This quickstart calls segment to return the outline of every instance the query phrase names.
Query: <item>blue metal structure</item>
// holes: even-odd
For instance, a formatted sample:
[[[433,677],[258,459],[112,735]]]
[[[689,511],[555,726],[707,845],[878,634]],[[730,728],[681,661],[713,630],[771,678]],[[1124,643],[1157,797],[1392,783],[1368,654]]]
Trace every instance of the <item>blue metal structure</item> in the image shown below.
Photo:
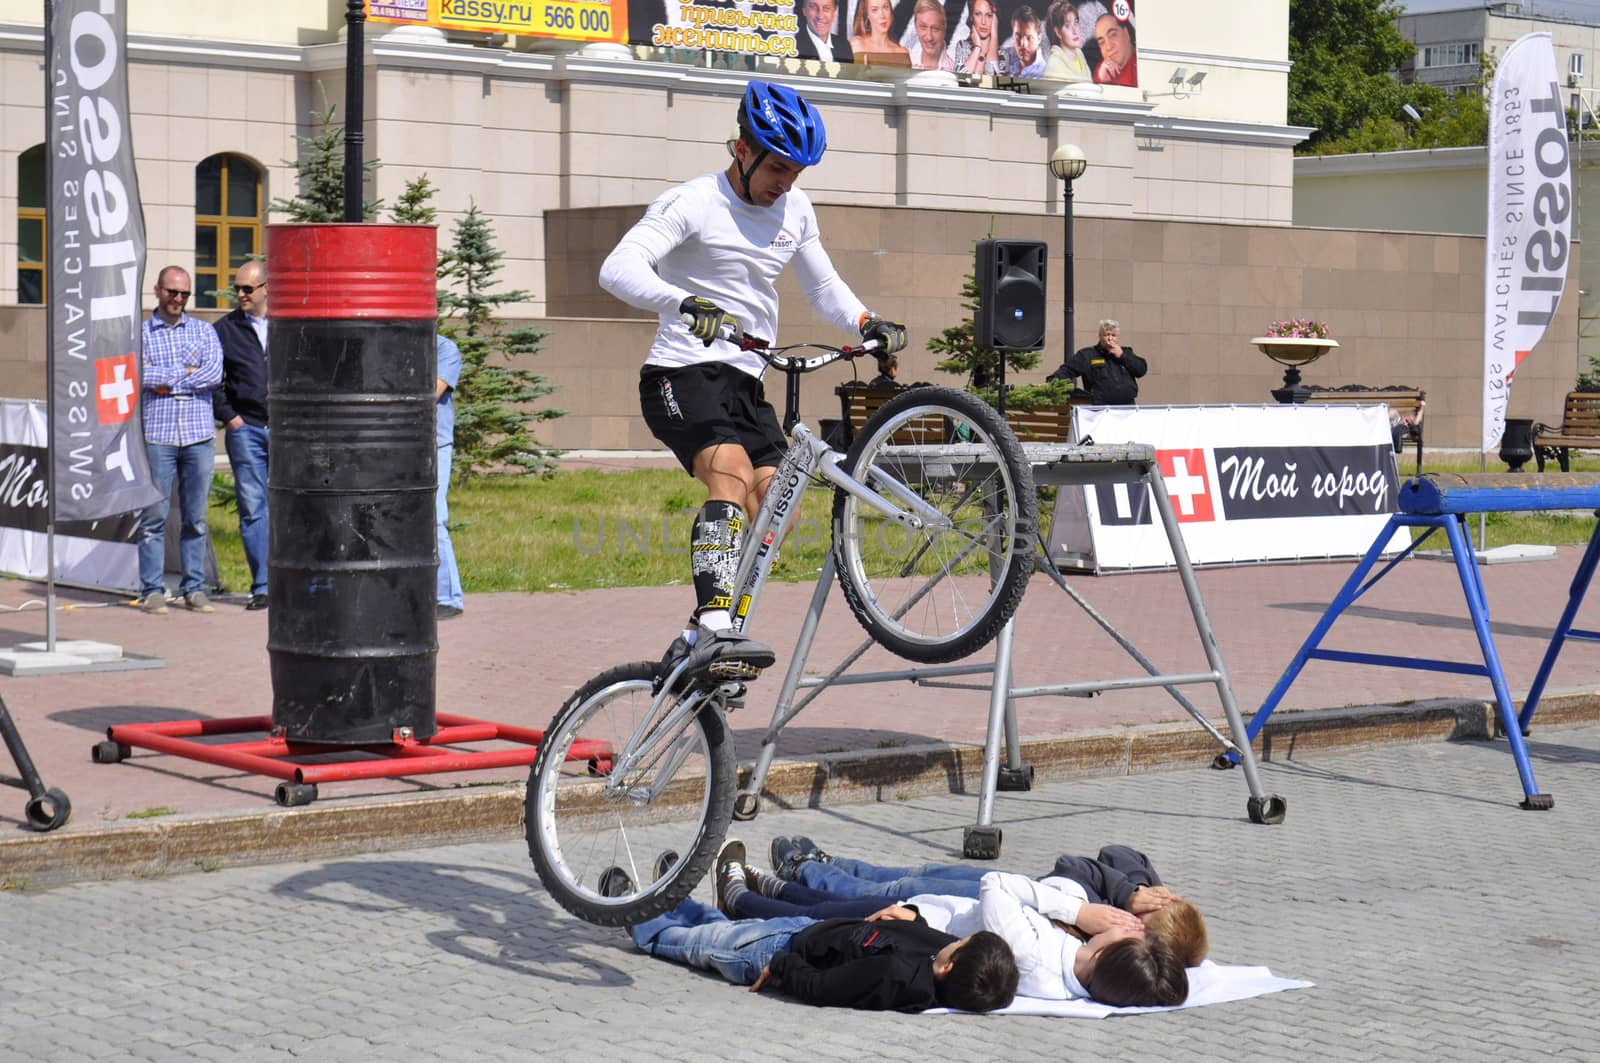
[[[1576,630],[1571,625],[1600,557],[1600,526],[1596,529],[1572,585],[1567,606],[1521,716],[1517,716],[1489,624],[1489,612],[1476,560],[1463,527],[1467,513],[1590,508],[1600,507],[1600,474],[1430,474],[1407,481],[1398,492],[1398,508],[1328,607],[1248,725],[1247,738],[1253,742],[1302,669],[1311,660],[1373,665],[1488,677],[1494,692],[1500,724],[1509,742],[1524,793],[1523,809],[1538,810],[1553,808],[1553,796],[1539,792],[1524,741],[1526,729],[1563,642],[1567,637],[1600,641],[1600,633]],[[1447,537],[1484,663],[1325,649],[1319,647],[1340,615],[1435,532],[1442,530]],[[1426,531],[1367,581],[1388,541],[1402,528],[1422,528]]]

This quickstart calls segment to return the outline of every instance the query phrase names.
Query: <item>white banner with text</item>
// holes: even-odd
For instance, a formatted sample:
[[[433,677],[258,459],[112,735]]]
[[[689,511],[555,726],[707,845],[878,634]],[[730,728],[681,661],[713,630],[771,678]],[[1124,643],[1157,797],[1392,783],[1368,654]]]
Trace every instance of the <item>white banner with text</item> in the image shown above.
[[[1265,405],[1261,406],[1163,406],[1075,407],[1075,437],[1104,444],[1139,443],[1153,445],[1185,545],[1193,564],[1229,564],[1361,556],[1395,510],[1399,483],[1386,406]],[[1072,565],[1100,570],[1170,567],[1175,561],[1164,529],[1144,484],[1091,485],[1060,499],[1051,534],[1052,555]],[[1400,550],[1409,539],[1402,530],[1385,552]]]
[[[41,580],[47,576],[47,429],[45,404],[37,401],[0,398],[0,573]],[[133,593],[139,589],[136,537],[138,525],[137,514],[124,514],[93,520],[58,523],[55,536],[56,580],[63,583]]]

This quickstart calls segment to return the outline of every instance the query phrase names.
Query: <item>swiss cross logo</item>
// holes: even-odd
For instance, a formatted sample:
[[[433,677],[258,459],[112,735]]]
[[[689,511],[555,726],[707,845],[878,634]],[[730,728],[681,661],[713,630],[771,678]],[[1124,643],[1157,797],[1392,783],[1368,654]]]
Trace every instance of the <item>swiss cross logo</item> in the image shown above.
[[[137,407],[138,395],[136,353],[96,360],[96,405],[99,422],[103,425],[123,423],[131,419]]]
[[[1157,459],[1179,522],[1208,522],[1216,520],[1203,448],[1186,450],[1157,450]]]

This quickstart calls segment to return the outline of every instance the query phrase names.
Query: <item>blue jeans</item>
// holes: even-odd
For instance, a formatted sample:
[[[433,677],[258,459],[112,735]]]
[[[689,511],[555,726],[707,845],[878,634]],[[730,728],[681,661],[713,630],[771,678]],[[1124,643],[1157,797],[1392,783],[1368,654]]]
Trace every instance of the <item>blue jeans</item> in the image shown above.
[[[816,919],[846,918],[865,919],[886,907],[886,899],[877,897],[844,898],[793,882],[783,882],[778,898],[765,897],[751,889],[739,895],[731,906],[739,918],[768,918],[803,915]]]
[[[437,603],[462,608],[465,604],[456,560],[448,529],[448,512],[447,493],[451,474],[454,444],[439,447],[437,455],[438,484],[436,495],[437,547],[439,558],[437,578]]]
[[[241,538],[251,577],[250,594],[267,594],[268,526],[267,491],[269,429],[245,422],[239,428],[225,432],[225,445],[234,477]]]
[[[842,897],[873,897],[904,900],[919,894],[931,894],[978,898],[980,881],[989,869],[964,865],[925,864],[919,867],[884,867],[845,857],[835,857],[828,863],[812,860],[800,863],[795,878],[805,886]]]
[[[140,518],[138,553],[142,597],[156,591],[164,591],[165,531],[174,476],[178,483],[178,495],[182,518],[180,545],[183,572],[179,590],[185,596],[203,589],[208,527],[206,517],[215,455],[214,440],[208,439],[186,446],[146,443],[153,484],[161,494],[161,499],[144,510]]]
[[[690,898],[666,914],[631,927],[630,934],[636,946],[649,955],[697,968],[716,971],[728,982],[752,986],[774,955],[784,950],[795,933],[818,921],[810,917],[799,916],[771,919],[747,919],[731,921],[722,913]]]

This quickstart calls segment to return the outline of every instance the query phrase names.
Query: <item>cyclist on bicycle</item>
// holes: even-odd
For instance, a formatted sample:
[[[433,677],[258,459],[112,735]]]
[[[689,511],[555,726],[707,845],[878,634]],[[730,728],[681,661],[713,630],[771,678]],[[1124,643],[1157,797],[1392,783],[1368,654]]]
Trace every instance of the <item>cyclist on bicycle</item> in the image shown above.
[[[751,679],[776,660],[772,648],[732,629],[733,594],[745,518],[759,507],[788,443],[762,387],[764,359],[718,337],[727,328],[775,340],[778,314],[776,277],[792,261],[810,305],[829,322],[881,342],[880,359],[905,347],[905,329],[870,312],[836,272],[821,243],[817,219],[809,198],[793,185],[803,170],[821,160],[827,139],[821,115],[798,93],[784,86],[751,81],[738,112],[739,133],[727,171],[700,176],[661,194],[601,266],[600,285],[626,303],[659,313],[660,323],[640,377],[640,404],[649,429],[707,489],[707,500],[693,523],[690,552],[697,609],[662,661],[661,676],[692,652],[691,673],[722,679]]]

